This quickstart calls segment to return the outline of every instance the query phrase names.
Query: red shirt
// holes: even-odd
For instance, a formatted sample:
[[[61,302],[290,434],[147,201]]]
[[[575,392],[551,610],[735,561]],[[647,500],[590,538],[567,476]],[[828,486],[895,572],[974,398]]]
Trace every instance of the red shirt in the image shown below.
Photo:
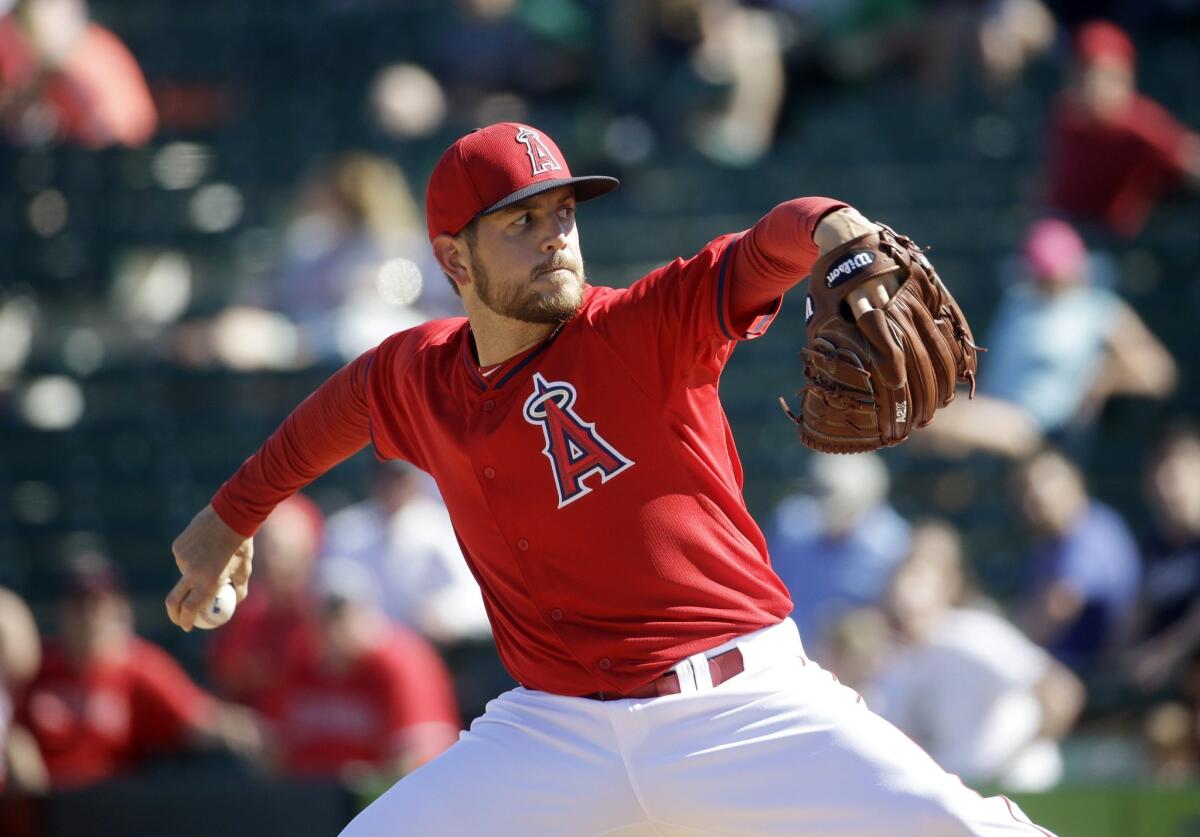
[[[1141,95],[1136,95],[1128,110],[1112,122],[1099,122],[1083,113],[1070,99],[1059,102],[1050,140],[1049,205],[1079,218],[1102,222],[1114,231],[1130,237],[1141,230],[1155,202],[1167,191],[1179,183],[1185,170],[1184,149],[1190,132],[1158,104]]]
[[[280,651],[312,630],[306,601],[282,606],[252,591],[237,609],[236,617],[214,634],[208,646],[206,655],[212,680],[224,696],[256,709],[262,709],[284,678],[285,660]]]
[[[434,649],[419,636],[399,627],[380,636],[378,644],[340,673],[323,667],[311,635],[298,636],[289,649],[285,674],[275,697],[265,711],[274,723],[281,747],[283,768],[293,774],[328,777],[337,775],[341,768],[356,761],[383,768],[406,749],[406,732],[421,724],[442,724],[458,730],[460,723],[450,675]]]
[[[58,644],[48,643],[39,673],[23,695],[17,718],[35,737],[55,787],[76,786],[98,781],[132,768],[148,755],[184,746],[190,731],[203,724],[213,704],[166,652],[147,641],[134,637],[120,658],[95,663],[77,672]]]
[[[511,675],[528,687],[566,695],[605,691],[627,692],[661,674],[681,659],[783,619],[792,609],[786,590],[769,565],[766,543],[741,498],[743,472],[718,395],[719,375],[738,340],[760,336],[778,308],[780,294],[806,274],[817,254],[810,237],[820,216],[840,205],[827,199],[805,199],[782,204],[744,235],[719,237],[696,256],[658,269],[626,289],[588,287],[580,312],[552,336],[484,378],[479,372],[468,322],[461,318],[431,322],[393,336],[345,368],[307,400],[215,496],[212,506],[232,528],[249,535],[275,504],[363,445],[368,427],[379,457],[405,459],[433,474],[450,511],[464,554],[482,589],[499,652]],[[739,301],[731,313],[730,293],[735,282]]]
[[[138,147],[149,141],[157,127],[157,115],[147,84],[135,59],[115,35],[97,24],[90,23],[61,65],[46,71],[38,66],[38,60],[24,32],[11,15],[0,19],[0,94],[9,95],[17,91],[34,92],[38,101],[52,110],[58,122],[56,127],[59,138],[91,148],[100,148],[115,144]],[[20,114],[10,114],[9,119],[19,120]]]

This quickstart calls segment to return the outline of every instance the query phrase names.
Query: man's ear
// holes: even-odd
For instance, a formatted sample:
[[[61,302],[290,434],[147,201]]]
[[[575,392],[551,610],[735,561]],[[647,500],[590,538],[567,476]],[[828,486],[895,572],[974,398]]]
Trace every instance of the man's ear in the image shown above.
[[[470,284],[471,279],[467,266],[467,255],[465,242],[446,234],[442,234],[433,239],[431,243],[434,255],[442,270],[453,282],[460,287]]]

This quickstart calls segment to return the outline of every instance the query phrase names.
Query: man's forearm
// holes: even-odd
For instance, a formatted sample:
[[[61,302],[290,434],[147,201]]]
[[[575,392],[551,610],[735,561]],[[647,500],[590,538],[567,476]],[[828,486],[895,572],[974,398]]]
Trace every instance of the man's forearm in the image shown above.
[[[365,376],[374,352],[368,352],[339,371],[295,409],[257,452],[244,462],[232,478],[223,485],[212,500],[212,506],[223,521],[242,535],[250,538],[276,505],[369,443],[370,435]]]
[[[852,238],[872,231],[877,228],[856,211],[837,200],[821,197],[798,198],[778,205],[751,228],[738,244],[734,257],[730,290],[730,311],[735,322],[744,317],[753,317],[807,275],[820,254]]]

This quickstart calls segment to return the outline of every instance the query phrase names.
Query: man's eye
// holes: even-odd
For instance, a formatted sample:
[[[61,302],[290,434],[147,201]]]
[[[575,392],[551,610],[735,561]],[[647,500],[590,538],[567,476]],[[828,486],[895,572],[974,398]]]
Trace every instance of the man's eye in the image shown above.
[[[513,225],[520,226],[528,225],[532,221],[530,213],[524,213],[513,220]]]
[[[565,220],[573,217],[575,210],[574,206],[567,205],[560,208],[559,211],[560,217]]]

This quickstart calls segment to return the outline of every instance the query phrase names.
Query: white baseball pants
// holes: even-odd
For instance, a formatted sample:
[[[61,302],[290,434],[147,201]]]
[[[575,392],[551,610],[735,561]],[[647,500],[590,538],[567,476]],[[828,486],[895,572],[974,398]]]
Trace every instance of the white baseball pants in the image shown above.
[[[393,786],[348,825],[341,837],[512,835],[516,837],[677,837],[775,835],[917,835],[924,837],[959,835],[1053,835],[1030,822],[1015,804],[1003,797],[983,798],[937,766],[914,742],[865,707],[857,694],[805,657],[798,633],[790,619],[678,664],[683,693],[651,699],[602,702],[517,688],[498,697],[449,750]],[[736,645],[742,650],[746,671],[713,689],[702,657],[714,656]]]

